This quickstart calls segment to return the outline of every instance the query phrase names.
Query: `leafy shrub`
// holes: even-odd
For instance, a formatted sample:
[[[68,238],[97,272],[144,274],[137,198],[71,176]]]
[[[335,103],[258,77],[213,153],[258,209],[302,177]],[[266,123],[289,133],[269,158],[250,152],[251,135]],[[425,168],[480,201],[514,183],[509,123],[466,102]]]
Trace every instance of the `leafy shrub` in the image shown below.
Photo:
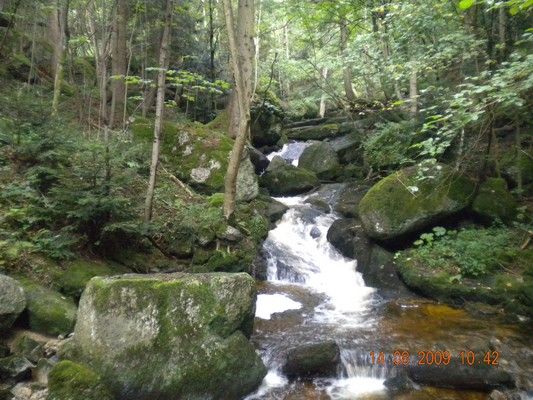
[[[379,124],[375,133],[367,137],[363,144],[365,160],[373,168],[379,170],[384,170],[399,167],[412,162],[413,152],[411,148],[412,139],[417,130],[416,123],[409,121],[401,122],[390,122],[383,124]]]
[[[463,277],[480,277],[495,271],[503,265],[509,264],[516,257],[518,249],[515,232],[506,228],[496,227],[485,229],[466,229],[458,231],[452,230],[447,231],[441,227],[437,227],[430,233],[423,234],[415,243],[416,248],[400,256],[403,257],[410,257],[432,269],[445,270],[459,279]]]

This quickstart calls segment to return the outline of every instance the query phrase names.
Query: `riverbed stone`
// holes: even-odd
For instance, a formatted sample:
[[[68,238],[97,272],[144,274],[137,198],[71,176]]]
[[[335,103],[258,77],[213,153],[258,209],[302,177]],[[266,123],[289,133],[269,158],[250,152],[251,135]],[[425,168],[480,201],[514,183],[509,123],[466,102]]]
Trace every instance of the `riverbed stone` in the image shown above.
[[[24,288],[26,298],[28,319],[31,330],[44,334],[53,336],[64,335],[72,332],[76,319],[77,309],[72,299],[68,298],[53,290],[38,284],[28,279],[21,279],[20,282]]]
[[[73,340],[66,355],[87,365],[101,375],[116,397],[138,400],[157,398],[161,400],[182,399],[216,399],[223,393],[226,399],[240,399],[259,385],[267,371],[247,337],[251,334],[255,310],[255,283],[252,277],[243,273],[185,274],[184,273],[143,275],[130,274],[117,277],[96,277],[90,281],[80,300],[80,310]]]
[[[485,221],[490,223],[498,220],[505,223],[509,223],[515,218],[517,203],[515,199],[508,189],[505,180],[501,178],[490,178],[481,184],[472,205],[472,210],[477,214]]]
[[[315,173],[321,179],[327,180],[335,178],[340,173],[340,166],[337,154],[329,143],[323,142],[315,143],[305,148],[299,159],[299,167],[304,168]]]
[[[274,157],[266,171],[260,178],[260,182],[262,186],[267,188],[272,195],[281,196],[288,196],[300,194],[308,191],[318,185],[318,179],[315,173],[299,167],[296,167],[287,163],[280,157]]]
[[[369,189],[368,185],[356,182],[350,182],[343,188],[340,194],[337,202],[334,208],[337,212],[348,218],[354,218],[358,217],[358,210],[359,204]]]
[[[255,172],[257,175],[261,175],[266,169],[269,166],[270,162],[266,155],[265,155],[260,151],[253,147],[249,147],[248,150],[249,148],[250,159],[254,167]]]
[[[273,198],[269,197],[268,200],[268,205],[266,211],[266,215],[270,222],[274,223],[281,219],[287,210],[288,212],[289,207]]]
[[[22,356],[18,355],[13,355],[0,359],[0,381],[6,382],[6,381],[10,380],[18,382],[19,381],[31,378],[31,369],[35,366],[29,360]]]
[[[337,344],[333,341],[319,343],[309,344],[296,347],[288,351],[285,363],[283,367],[283,372],[290,378],[328,377],[336,375],[338,367],[340,363],[340,350]]]
[[[458,359],[453,359],[451,363],[447,366],[443,365],[438,366],[432,365],[411,366],[407,367],[407,372],[410,379],[417,383],[430,386],[456,389],[461,390],[472,390],[489,391],[494,389],[507,388],[514,388],[515,384],[514,380],[510,374],[501,368],[497,368],[485,365],[467,366],[460,365]]]
[[[26,306],[26,300],[23,288],[16,280],[5,275],[0,274],[0,334],[6,333],[11,327],[14,322],[22,312]]]
[[[370,237],[380,240],[388,240],[421,230],[445,218],[466,208],[472,200],[474,192],[474,183],[467,177],[455,174],[451,167],[439,164],[432,168],[431,173],[434,178],[421,180],[416,178],[418,170],[417,166],[405,168],[379,181],[368,191],[359,204],[359,215],[366,232]]]
[[[48,383],[49,391],[48,400],[75,400],[79,399],[90,400],[113,400],[114,398],[98,374],[86,366],[68,360],[64,360],[56,364],[50,372],[48,378]]]

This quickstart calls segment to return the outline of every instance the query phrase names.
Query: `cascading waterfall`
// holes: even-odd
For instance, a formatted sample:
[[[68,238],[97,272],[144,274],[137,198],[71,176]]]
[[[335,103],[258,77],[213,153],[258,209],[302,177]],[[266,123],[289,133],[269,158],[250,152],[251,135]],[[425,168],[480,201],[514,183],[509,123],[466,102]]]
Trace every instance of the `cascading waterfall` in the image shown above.
[[[248,399],[268,398],[268,392],[288,386],[288,381],[280,371],[284,351],[296,344],[329,340],[335,340],[341,349],[342,369],[336,379],[316,379],[316,385],[327,392],[332,399],[354,399],[360,394],[384,390],[385,368],[369,368],[368,352],[360,350],[356,340],[358,330],[371,329],[374,322],[372,307],[378,299],[375,290],[365,285],[361,275],[356,270],[356,261],[345,258],[331,246],[326,237],[328,229],[339,216],[321,211],[305,202],[308,196],[277,198],[290,208],[269,234],[264,246],[268,267],[268,279],[269,291],[258,296],[256,316],[259,322],[275,318],[282,321],[286,313],[299,321],[278,331],[264,333],[263,337],[256,338],[269,373],[258,391]],[[283,152],[296,152],[288,145],[278,155],[284,156]]]

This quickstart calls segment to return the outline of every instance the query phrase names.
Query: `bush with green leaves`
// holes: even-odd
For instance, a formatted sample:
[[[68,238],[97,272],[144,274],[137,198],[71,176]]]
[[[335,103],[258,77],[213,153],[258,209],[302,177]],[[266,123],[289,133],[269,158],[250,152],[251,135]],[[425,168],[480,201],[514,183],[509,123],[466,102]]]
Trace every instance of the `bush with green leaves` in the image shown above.
[[[365,160],[371,167],[377,170],[384,170],[401,167],[405,165],[413,162],[414,153],[411,148],[412,141],[418,128],[416,122],[410,121],[403,121],[401,122],[389,122],[377,125],[377,130],[367,137],[363,143]]]
[[[432,232],[422,234],[419,240],[415,241],[415,248],[407,252],[400,253],[399,257],[408,257],[418,263],[425,265],[431,269],[445,271],[456,279],[467,278],[477,278],[494,272],[513,261],[519,249],[516,239],[516,233],[508,228],[496,227],[485,229],[478,229],[472,228],[460,230],[447,230],[442,227],[435,227]]]

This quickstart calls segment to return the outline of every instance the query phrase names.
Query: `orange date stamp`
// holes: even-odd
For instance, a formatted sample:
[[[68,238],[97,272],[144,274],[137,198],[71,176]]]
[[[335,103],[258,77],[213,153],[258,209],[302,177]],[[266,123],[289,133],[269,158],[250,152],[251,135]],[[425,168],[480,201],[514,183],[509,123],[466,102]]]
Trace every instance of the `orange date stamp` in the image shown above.
[[[386,353],[382,351],[376,352],[373,351],[369,352],[370,364],[380,366],[446,366],[452,363],[460,365],[473,367],[484,365],[497,367],[499,365],[500,353],[497,351],[487,351],[480,353],[476,353],[470,350],[463,350],[454,355],[450,351],[446,350],[441,351],[427,350],[421,350],[412,355],[410,351],[402,350],[396,350],[391,353]]]

